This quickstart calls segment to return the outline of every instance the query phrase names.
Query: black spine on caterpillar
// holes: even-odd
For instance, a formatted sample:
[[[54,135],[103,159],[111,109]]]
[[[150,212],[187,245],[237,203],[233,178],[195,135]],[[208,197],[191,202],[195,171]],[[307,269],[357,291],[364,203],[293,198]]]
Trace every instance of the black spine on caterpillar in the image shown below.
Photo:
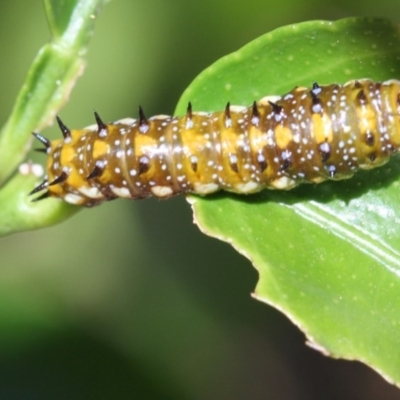
[[[51,142],[39,135],[35,136],[45,145],[48,156],[46,180],[32,192],[47,190],[42,197],[53,196],[61,198],[70,203],[90,206],[118,197],[137,199],[153,196],[167,198],[177,194],[190,192],[204,195],[221,189],[237,193],[253,193],[263,189],[289,189],[303,182],[318,183],[328,179],[343,179],[351,177],[358,169],[368,169],[384,164],[400,146],[400,81],[391,80],[380,83],[365,79],[340,85],[336,84],[321,86],[315,83],[311,88],[297,87],[282,97],[274,96],[266,97],[248,107],[227,105],[224,111],[212,113],[194,112],[190,103],[184,117],[158,116],[147,118],[140,107],[138,120],[127,119],[106,125],[96,113],[96,125],[80,130],[70,130],[58,119],[64,138]]]

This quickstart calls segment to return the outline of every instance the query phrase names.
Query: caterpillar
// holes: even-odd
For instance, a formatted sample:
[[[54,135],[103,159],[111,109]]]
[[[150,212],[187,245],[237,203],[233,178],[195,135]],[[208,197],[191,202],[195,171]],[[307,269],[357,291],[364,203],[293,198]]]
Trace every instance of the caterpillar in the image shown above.
[[[29,194],[45,191],[37,200],[50,196],[57,197],[73,204],[92,206],[118,197],[140,199],[152,196],[167,198],[180,193],[193,193],[204,195],[220,190],[244,194],[254,193],[264,189],[290,189],[301,183],[319,183],[329,179],[336,180],[349,178],[359,169],[369,169],[385,164],[392,155],[400,149],[400,81],[375,82],[369,79],[361,79],[343,84],[319,85],[315,83],[309,88],[299,86],[282,96],[267,96],[247,107],[227,104],[223,111],[211,113],[193,111],[189,102],[185,116],[177,117],[162,115],[147,118],[139,106],[139,119],[124,119],[107,124],[95,113],[96,124],[80,130],[69,130],[57,116],[63,139],[50,141],[38,133],[33,133],[46,147],[41,150],[47,153],[47,178]]]

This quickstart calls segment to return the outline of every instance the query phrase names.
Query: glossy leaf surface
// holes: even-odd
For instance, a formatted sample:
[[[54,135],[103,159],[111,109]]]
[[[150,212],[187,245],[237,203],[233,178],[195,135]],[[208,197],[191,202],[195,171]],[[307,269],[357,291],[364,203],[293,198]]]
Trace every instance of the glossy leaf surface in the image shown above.
[[[303,186],[292,191],[265,191],[257,195],[243,196],[223,193],[203,198],[191,196],[196,221],[202,231],[230,243],[253,262],[260,275],[254,296],[261,301],[268,303],[281,310],[304,331],[310,344],[321,351],[333,356],[363,361],[380,372],[389,380],[398,384],[400,380],[400,254],[399,159],[395,156],[387,166],[367,172],[359,172],[352,180]],[[398,25],[387,20],[373,19],[347,19],[335,22],[316,21],[282,28],[267,34],[214,64],[195,79],[180,100],[175,114],[184,114],[187,101],[191,101],[195,110],[212,111],[223,109],[226,103],[246,105],[266,95],[283,94],[296,86],[310,86],[315,81],[321,84],[342,83],[352,79],[371,78],[379,81],[400,77],[400,33]]]

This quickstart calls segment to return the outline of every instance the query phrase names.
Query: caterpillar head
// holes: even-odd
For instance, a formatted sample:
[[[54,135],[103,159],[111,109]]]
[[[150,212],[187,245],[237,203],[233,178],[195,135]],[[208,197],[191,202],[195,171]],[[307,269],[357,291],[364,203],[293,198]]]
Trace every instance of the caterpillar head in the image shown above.
[[[71,130],[66,127],[59,117],[56,118],[63,135],[62,139],[51,141],[39,134],[32,133],[46,148],[38,150],[46,153],[48,155],[46,167],[46,177],[42,183],[29,193],[31,195],[46,190],[42,195],[33,200],[36,201],[49,197],[55,197],[60,198],[69,203],[77,205],[93,206],[107,199],[115,198],[116,196],[106,190],[101,191],[97,186],[94,179],[103,173],[104,165],[98,162],[93,166],[86,164],[86,160],[83,159],[85,153],[84,149],[88,150],[87,137],[95,131],[101,136],[102,131],[107,131],[107,125],[102,122],[97,113],[95,113],[97,124],[81,130]],[[96,151],[99,155],[106,154],[108,150],[108,146],[103,141],[98,141]]]

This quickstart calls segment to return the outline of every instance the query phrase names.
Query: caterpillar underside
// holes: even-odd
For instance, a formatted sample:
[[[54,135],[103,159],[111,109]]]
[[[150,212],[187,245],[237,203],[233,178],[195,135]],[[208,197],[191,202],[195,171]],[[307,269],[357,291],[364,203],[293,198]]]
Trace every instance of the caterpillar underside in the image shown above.
[[[320,86],[315,83],[312,88],[298,87],[283,96],[268,96],[248,107],[227,105],[224,111],[211,113],[194,112],[190,103],[185,116],[177,117],[159,115],[147,119],[140,108],[138,119],[123,119],[107,125],[95,114],[97,124],[80,130],[70,130],[57,118],[64,138],[52,142],[38,134],[34,135],[44,144],[47,155],[47,178],[30,194],[45,191],[38,199],[50,196],[58,197],[70,203],[91,206],[119,197],[137,199],[153,196],[167,198],[180,193],[194,193],[205,195],[221,189],[237,193],[249,194],[265,189],[290,189],[303,182],[318,183],[328,179],[336,180],[349,178],[359,169],[369,169],[386,163],[391,155],[398,151],[400,143],[400,81],[390,80],[381,83],[366,79],[340,84]]]

